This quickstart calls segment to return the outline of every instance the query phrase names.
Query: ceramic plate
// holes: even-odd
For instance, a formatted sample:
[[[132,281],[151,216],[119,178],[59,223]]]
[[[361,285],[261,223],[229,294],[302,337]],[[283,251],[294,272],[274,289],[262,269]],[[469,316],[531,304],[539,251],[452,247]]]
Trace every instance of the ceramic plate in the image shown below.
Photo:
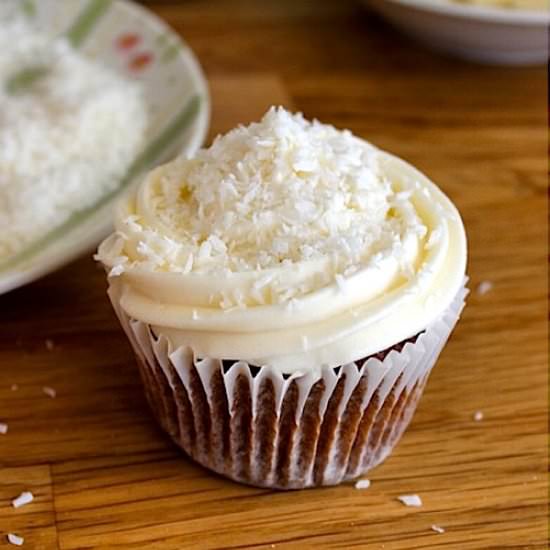
[[[179,154],[192,155],[202,144],[207,132],[210,113],[208,87],[199,64],[191,50],[173,30],[146,8],[126,0],[18,0],[17,7],[40,25],[57,33],[66,33],[68,29],[80,34],[79,49],[90,56],[142,83],[150,118],[145,148],[135,160],[115,192],[105,196],[91,208],[76,213],[66,222],[15,256],[0,264],[0,294],[27,283],[54,270],[85,252],[92,250],[111,229],[113,204],[121,194],[133,186],[145,171]]]
[[[548,59],[548,26],[550,22],[550,11],[532,11],[513,8],[476,6],[468,3],[449,0],[364,0],[365,3],[406,33],[436,49],[467,59],[484,63],[511,65],[529,65],[546,63]]]

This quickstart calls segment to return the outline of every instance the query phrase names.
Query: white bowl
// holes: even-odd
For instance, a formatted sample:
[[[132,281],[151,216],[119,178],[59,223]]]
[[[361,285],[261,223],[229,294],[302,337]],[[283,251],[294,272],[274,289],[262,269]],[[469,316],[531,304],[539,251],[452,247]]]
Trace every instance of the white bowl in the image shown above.
[[[154,14],[142,6],[126,0],[27,0],[18,4],[40,25],[61,34],[87,9],[105,8],[80,48],[86,54],[99,60],[118,71],[140,80],[150,114],[150,120],[144,152],[136,160],[137,164],[115,191],[92,207],[78,212],[67,221],[15,256],[0,264],[0,294],[27,283],[54,270],[87,251],[91,251],[111,230],[113,204],[120,195],[138,182],[141,174],[150,168],[178,154],[192,155],[202,144],[207,132],[210,114],[210,102],[207,84],[199,64],[192,52],[179,36]],[[123,51],[117,48],[122,36],[137,35],[137,44]],[[132,59],[140,55],[147,63],[131,68]]]
[[[404,32],[438,50],[477,62],[508,65],[530,65],[546,63],[548,59],[548,27],[550,23],[550,11],[532,11],[454,3],[448,0],[364,0],[367,4]]]

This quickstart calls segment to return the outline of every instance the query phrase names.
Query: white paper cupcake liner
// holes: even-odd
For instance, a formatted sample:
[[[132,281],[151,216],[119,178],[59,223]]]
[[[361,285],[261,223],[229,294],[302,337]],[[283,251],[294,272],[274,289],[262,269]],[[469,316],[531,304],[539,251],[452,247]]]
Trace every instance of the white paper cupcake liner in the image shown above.
[[[119,305],[115,292],[109,291],[112,303],[136,354],[148,401],[161,426],[189,456],[207,468],[237,481],[257,486],[290,489],[336,484],[363,474],[388,456],[410,422],[430,372],[461,313],[467,291],[464,286],[441,317],[417,337],[365,360],[335,368],[323,368],[321,374],[306,373],[284,376],[270,367],[254,367],[241,360],[232,364],[211,358],[196,359],[192,349],[185,347],[174,349],[163,334],[154,334],[149,325],[129,318]]]

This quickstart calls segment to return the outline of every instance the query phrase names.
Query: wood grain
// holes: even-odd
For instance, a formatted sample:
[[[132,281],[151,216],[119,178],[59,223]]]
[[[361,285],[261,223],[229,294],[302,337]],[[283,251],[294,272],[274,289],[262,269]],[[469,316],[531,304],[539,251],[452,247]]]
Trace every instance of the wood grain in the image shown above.
[[[9,433],[0,437],[0,547],[6,544],[5,533],[12,531],[25,537],[25,548],[50,549],[120,548],[177,549],[251,548],[486,549],[548,548],[547,409],[547,163],[546,78],[544,69],[514,69],[477,66],[439,56],[408,41],[352,2],[169,1],[161,0],[148,4],[180,31],[201,60],[211,84],[213,111],[211,135],[257,118],[271,103],[295,107],[309,116],[347,128],[414,163],[434,179],[454,200],[464,216],[469,239],[471,289],[487,279],[495,285],[485,296],[472,292],[462,320],[433,374],[412,424],[393,456],[371,473],[372,487],[361,492],[350,486],[286,493],[243,487],[211,474],[186,459],[157,428],[147,410],[129,348],[105,296],[105,277],[88,255],[41,281],[0,297],[0,421],[8,423]],[[36,501],[16,511],[9,502],[23,490],[32,490]],[[425,502],[422,508],[405,508],[395,497],[417,492]],[[48,398],[41,389],[47,385],[57,389],[57,398]],[[430,530],[432,523],[446,528],[442,535]],[[485,414],[481,422],[472,419],[478,409]]]

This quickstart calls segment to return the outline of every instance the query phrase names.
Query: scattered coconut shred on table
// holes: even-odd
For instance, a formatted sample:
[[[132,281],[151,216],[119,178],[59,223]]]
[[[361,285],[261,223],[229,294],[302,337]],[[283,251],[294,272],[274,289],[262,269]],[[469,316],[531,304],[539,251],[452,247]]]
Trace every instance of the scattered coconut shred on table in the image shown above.
[[[419,495],[415,494],[410,494],[412,495],[401,495],[396,498],[406,506],[411,507],[421,507],[422,505],[422,501]]]
[[[484,417],[484,413],[481,411],[479,410],[475,412],[473,416],[474,421],[478,422],[482,421]]]
[[[491,281],[486,280],[480,282],[476,289],[477,294],[480,295],[484,295],[491,291],[493,289],[494,285]]]
[[[23,491],[19,496],[12,500],[12,506],[17,509],[27,504],[31,503],[34,499],[34,495],[29,491]]]
[[[355,484],[355,489],[362,490],[369,488],[371,484],[370,480],[366,479],[361,479],[363,480],[358,480]]]
[[[127,78],[74,50],[64,38],[51,36],[26,18],[16,17],[9,10],[9,1],[0,3],[0,82],[6,83],[24,67],[47,66],[47,73],[27,89],[16,91],[0,85],[0,262],[6,261],[66,221],[74,214],[95,204],[104,196],[115,189],[142,148],[147,126],[148,117],[141,85]]]
[[[17,546],[22,546],[24,542],[24,538],[17,535],[13,533],[8,533],[7,535],[7,539],[10,544]]]
[[[43,393],[49,397],[53,399],[54,398],[56,398],[57,394],[56,390],[53,388],[48,386],[44,386],[42,389]]]

